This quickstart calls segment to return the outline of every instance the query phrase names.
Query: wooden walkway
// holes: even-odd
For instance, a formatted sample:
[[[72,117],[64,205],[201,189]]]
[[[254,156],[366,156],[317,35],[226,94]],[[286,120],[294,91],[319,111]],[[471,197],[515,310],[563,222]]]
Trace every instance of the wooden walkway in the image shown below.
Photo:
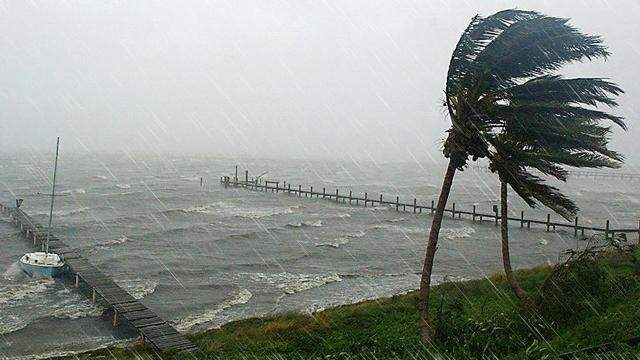
[[[165,321],[119,286],[114,281],[91,264],[77,252],[55,236],[51,235],[49,243],[50,252],[58,254],[68,266],[68,272],[74,279],[76,288],[82,286],[88,290],[89,295],[94,303],[98,301],[104,303],[113,310],[113,326],[117,326],[119,320],[123,319],[139,331],[143,341],[157,351],[184,353],[196,351],[197,347]],[[33,245],[40,247],[42,242],[46,239],[46,229],[36,222],[22,210],[0,204],[0,212],[12,218],[13,222],[29,240],[33,240]]]
[[[354,196],[352,190],[348,194],[340,194],[338,188],[333,192],[327,192],[327,188],[322,188],[322,192],[314,191],[313,185],[304,190],[301,185],[294,185],[284,181],[280,187],[281,181],[264,181],[260,179],[250,179],[246,170],[245,173],[245,180],[239,180],[236,172],[236,177],[224,176],[220,178],[220,183],[227,187],[238,187],[255,191],[280,192],[301,197],[322,198],[337,202],[347,203],[351,205],[374,206],[386,206],[395,207],[395,211],[411,212],[415,214],[422,214],[424,210],[432,214],[435,210],[435,201],[431,200],[430,205],[420,205],[415,197],[411,203],[402,203],[397,195],[394,200],[389,201],[381,194],[377,197],[372,198],[366,191],[362,197]],[[565,228],[573,230],[574,236],[585,235],[585,230],[594,233],[603,233],[608,237],[612,237],[618,234],[636,234],[640,242],[640,220],[637,227],[631,228],[611,228],[609,219],[604,221],[604,226],[600,227],[580,224],[577,216],[573,222],[557,222],[551,221],[551,214],[547,213],[546,220],[532,219],[525,218],[525,214],[522,210],[519,217],[508,217],[508,221],[517,222],[521,228],[531,228],[532,223],[545,226],[547,231],[556,230],[556,228]],[[491,218],[497,226],[500,219],[498,208],[494,206],[494,212],[489,214],[478,212],[474,204],[469,212],[455,207],[457,203],[453,202],[450,208],[445,209],[445,214],[450,214],[454,218],[460,218],[464,215],[469,216],[473,222]]]

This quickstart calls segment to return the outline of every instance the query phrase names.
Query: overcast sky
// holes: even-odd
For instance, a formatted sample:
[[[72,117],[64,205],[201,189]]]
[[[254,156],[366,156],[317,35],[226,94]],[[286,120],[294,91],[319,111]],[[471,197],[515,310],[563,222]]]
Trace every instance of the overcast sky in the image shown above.
[[[439,160],[442,135],[449,123],[441,106],[445,76],[451,51],[473,14],[487,15],[506,8],[532,9],[556,16],[572,18],[572,23],[585,32],[602,35],[614,56],[607,61],[573,66],[564,72],[570,76],[599,76],[612,78],[627,91],[617,111],[628,118],[630,133],[616,132],[613,145],[633,163],[640,163],[637,116],[640,105],[640,4],[637,0],[547,1],[332,0],[318,1],[291,0],[163,1],[33,1],[18,0],[0,2],[0,145],[3,151],[18,149],[52,149],[57,135],[61,136],[65,151],[131,151],[204,153],[223,156],[280,157],[397,160]]]

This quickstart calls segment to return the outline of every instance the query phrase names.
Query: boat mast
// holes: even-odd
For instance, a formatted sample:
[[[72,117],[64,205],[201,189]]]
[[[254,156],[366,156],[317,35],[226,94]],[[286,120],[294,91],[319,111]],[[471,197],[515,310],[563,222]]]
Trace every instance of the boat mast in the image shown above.
[[[49,243],[51,231],[52,221],[52,216],[54,204],[55,192],[56,183],[57,165],[58,161],[59,143],[59,137],[57,137],[56,149],[56,153],[54,167],[53,181],[50,206],[49,220],[48,224],[46,241],[42,246],[44,250],[48,256],[49,248]]]

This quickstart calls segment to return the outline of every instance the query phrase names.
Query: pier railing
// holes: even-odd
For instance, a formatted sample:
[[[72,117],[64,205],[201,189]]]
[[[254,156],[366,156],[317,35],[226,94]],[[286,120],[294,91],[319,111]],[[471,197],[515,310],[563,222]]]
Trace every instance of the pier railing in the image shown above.
[[[400,201],[399,195],[390,199],[382,194],[372,195],[365,191],[362,196],[357,196],[351,190],[347,193],[340,193],[339,189],[329,190],[325,187],[319,188],[311,186],[304,188],[300,185],[293,185],[285,181],[279,181],[256,179],[250,179],[246,170],[245,179],[241,180],[236,177],[224,176],[220,177],[220,183],[226,187],[240,187],[248,190],[289,194],[301,197],[318,198],[360,206],[386,206],[394,208],[398,211],[420,214],[426,213],[433,214],[435,210],[435,201],[431,200],[430,204],[419,204],[417,198],[408,203]],[[518,223],[521,228],[531,228],[532,223],[546,227],[547,232],[561,228],[572,229],[574,236],[585,235],[585,230],[594,233],[602,233],[607,237],[613,237],[617,234],[636,234],[640,242],[640,220],[636,228],[612,228],[609,219],[603,221],[603,227],[580,224],[577,216],[573,222],[564,222],[552,221],[550,212],[546,216],[546,220],[526,218],[524,211],[520,211],[520,217],[507,216],[508,221]],[[464,216],[469,216],[473,222],[487,219],[493,220],[498,226],[501,216],[497,206],[493,206],[494,213],[484,213],[477,211],[476,205],[472,206],[470,210],[463,210],[453,202],[450,207],[445,209],[445,214],[450,214],[451,217],[460,219]]]

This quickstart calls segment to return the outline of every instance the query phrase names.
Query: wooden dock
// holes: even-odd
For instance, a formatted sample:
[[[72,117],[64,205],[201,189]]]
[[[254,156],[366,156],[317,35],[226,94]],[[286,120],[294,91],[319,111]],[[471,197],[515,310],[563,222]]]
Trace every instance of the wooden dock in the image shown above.
[[[381,194],[372,198],[369,193],[365,192],[362,197],[356,196],[351,192],[340,194],[337,188],[334,192],[322,187],[322,191],[315,191],[313,186],[304,189],[301,185],[293,185],[289,182],[257,179],[250,179],[246,170],[244,180],[238,179],[237,168],[235,177],[225,176],[220,177],[220,183],[227,187],[240,187],[248,190],[281,193],[302,197],[321,198],[332,201],[345,203],[358,206],[384,206],[395,207],[395,211],[411,212],[415,214],[421,214],[425,211],[432,215],[435,211],[435,200],[431,200],[430,205],[418,204],[416,197],[409,203],[401,202],[398,195],[390,201]],[[521,228],[531,228],[532,224],[542,225],[546,227],[546,232],[562,228],[572,229],[575,237],[580,233],[583,237],[586,231],[593,233],[602,233],[611,238],[617,234],[637,234],[640,242],[640,220],[637,227],[631,228],[611,228],[610,220],[604,220],[604,227],[581,225],[577,216],[573,222],[557,222],[551,221],[551,214],[548,213],[545,220],[525,218],[525,211],[520,211],[520,217],[507,217],[509,221],[519,223]],[[491,219],[498,225],[501,217],[497,206],[493,207],[494,213],[484,213],[478,212],[474,204],[470,210],[461,210],[454,201],[449,208],[445,209],[445,214],[451,214],[452,218],[461,219],[463,215],[470,217],[472,221],[482,221],[486,219]]]
[[[173,327],[115,283],[111,278],[103,273],[84,258],[74,249],[55,236],[51,235],[49,243],[50,252],[58,254],[68,266],[68,273],[75,283],[75,287],[85,291],[94,303],[98,302],[105,305],[113,310],[112,324],[114,328],[122,318],[139,332],[144,343],[149,345],[155,350],[162,352],[186,353],[196,351],[197,347]],[[23,211],[14,207],[10,207],[0,204],[0,211],[3,215],[10,216],[13,222],[29,240],[33,240],[33,245],[39,247],[46,238],[46,229],[39,224]]]

